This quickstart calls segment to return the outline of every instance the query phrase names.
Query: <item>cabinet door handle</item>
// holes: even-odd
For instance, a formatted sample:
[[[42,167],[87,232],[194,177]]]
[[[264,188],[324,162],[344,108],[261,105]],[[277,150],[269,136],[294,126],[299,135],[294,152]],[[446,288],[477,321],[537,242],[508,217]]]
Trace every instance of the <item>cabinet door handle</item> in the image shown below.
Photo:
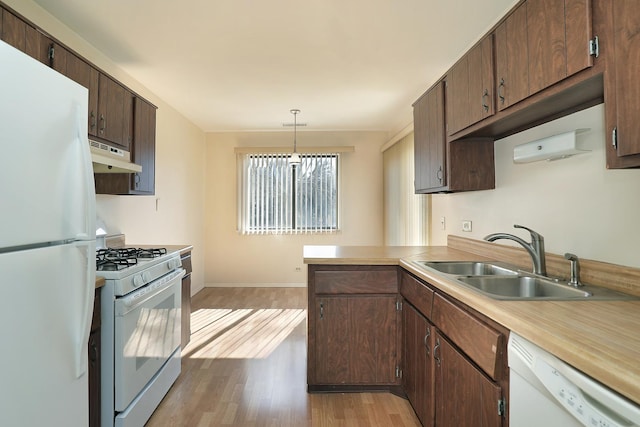
[[[482,106],[485,112],[488,112],[489,110],[489,106],[487,101],[484,100],[489,98],[488,88],[487,90],[486,88],[482,96],[481,103],[482,101]]]
[[[104,133],[104,131],[106,127],[106,120],[104,116],[104,115],[101,114],[100,117],[100,130],[99,128],[100,133]]]
[[[139,173],[135,173],[134,178],[134,184],[136,189],[138,188],[141,180]]]
[[[442,166],[440,166],[436,174],[436,176],[440,183],[442,183],[443,177],[443,173]]]
[[[48,54],[49,66],[52,68],[54,68],[55,64],[54,65],[55,50],[55,46],[52,42],[49,46],[48,50]]]
[[[95,129],[96,125],[96,117],[94,112],[92,111],[91,110],[90,117],[91,121],[90,122],[90,127],[91,129]]]
[[[442,365],[441,364],[441,360],[440,357],[436,355],[436,354],[440,347],[440,342],[439,338],[436,338],[436,344],[434,347],[433,352],[433,356],[438,366]]]
[[[431,331],[429,327],[428,326],[424,339],[424,345],[426,349],[426,352],[427,356],[430,355],[430,350],[428,341],[430,337],[431,333]]]
[[[324,306],[323,302],[320,302],[320,319],[323,319],[324,315]]]
[[[500,98],[501,104],[504,104],[505,102],[505,98],[503,92],[505,83],[503,78],[501,78],[500,81],[500,83],[498,87],[498,97]]]

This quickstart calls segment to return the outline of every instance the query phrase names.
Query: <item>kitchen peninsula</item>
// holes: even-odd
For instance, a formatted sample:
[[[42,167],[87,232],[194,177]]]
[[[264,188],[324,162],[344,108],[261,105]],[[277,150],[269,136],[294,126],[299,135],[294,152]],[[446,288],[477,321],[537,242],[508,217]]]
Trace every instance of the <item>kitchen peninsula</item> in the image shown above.
[[[531,269],[530,259],[526,253],[518,248],[504,246],[449,235],[447,246],[405,248],[309,246],[304,247],[304,262],[309,265],[309,282],[313,282],[312,273],[317,266],[387,266],[397,269],[399,278],[402,273],[428,283],[438,293],[482,315],[506,329],[522,336],[591,377],[636,403],[640,403],[640,370],[636,360],[640,352],[640,339],[636,333],[640,328],[640,301],[503,301],[493,299],[467,289],[450,278],[418,268],[410,261],[486,261],[490,260],[508,262],[524,269]],[[640,271],[631,268],[585,260],[583,274],[594,284],[619,290],[623,287],[628,294],[640,295],[636,282]],[[550,275],[568,277],[569,264],[558,255],[546,254]],[[311,328],[317,307],[309,305],[309,323]],[[607,277],[608,283],[595,283],[601,277]],[[309,292],[312,301],[312,288]]]

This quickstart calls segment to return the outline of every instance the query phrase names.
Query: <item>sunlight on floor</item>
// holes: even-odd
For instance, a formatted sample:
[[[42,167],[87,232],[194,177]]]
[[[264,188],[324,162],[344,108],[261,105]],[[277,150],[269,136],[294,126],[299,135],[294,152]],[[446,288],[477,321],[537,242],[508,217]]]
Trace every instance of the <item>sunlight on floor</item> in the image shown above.
[[[190,342],[182,352],[182,357],[199,358],[258,359],[269,357],[271,353],[306,317],[306,310],[302,309],[201,309],[192,313],[191,320],[192,333]]]

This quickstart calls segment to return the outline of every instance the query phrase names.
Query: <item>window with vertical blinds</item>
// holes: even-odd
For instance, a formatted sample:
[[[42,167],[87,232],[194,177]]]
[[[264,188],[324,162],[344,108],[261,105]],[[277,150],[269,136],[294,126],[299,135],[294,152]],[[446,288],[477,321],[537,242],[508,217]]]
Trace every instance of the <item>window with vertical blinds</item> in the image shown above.
[[[413,134],[409,134],[383,152],[384,190],[384,218],[385,244],[390,246],[399,245],[429,245],[430,203],[431,195],[415,194],[414,187],[414,147]]]
[[[240,182],[239,213],[239,229],[242,234],[328,233],[338,231],[338,154],[301,154],[301,164],[293,166],[289,164],[290,154],[283,153],[253,154],[241,154],[241,166],[242,174]]]

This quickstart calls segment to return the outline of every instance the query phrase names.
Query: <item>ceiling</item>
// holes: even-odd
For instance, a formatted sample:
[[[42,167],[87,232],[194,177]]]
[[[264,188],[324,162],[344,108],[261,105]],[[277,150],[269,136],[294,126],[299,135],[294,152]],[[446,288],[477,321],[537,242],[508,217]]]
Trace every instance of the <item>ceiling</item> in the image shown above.
[[[307,124],[307,130],[379,130],[394,134],[412,122],[411,104],[518,0],[314,0],[34,0],[42,7],[95,47],[126,72],[206,132],[229,131],[282,130],[282,124],[294,121],[289,109],[301,109],[297,122]]]

